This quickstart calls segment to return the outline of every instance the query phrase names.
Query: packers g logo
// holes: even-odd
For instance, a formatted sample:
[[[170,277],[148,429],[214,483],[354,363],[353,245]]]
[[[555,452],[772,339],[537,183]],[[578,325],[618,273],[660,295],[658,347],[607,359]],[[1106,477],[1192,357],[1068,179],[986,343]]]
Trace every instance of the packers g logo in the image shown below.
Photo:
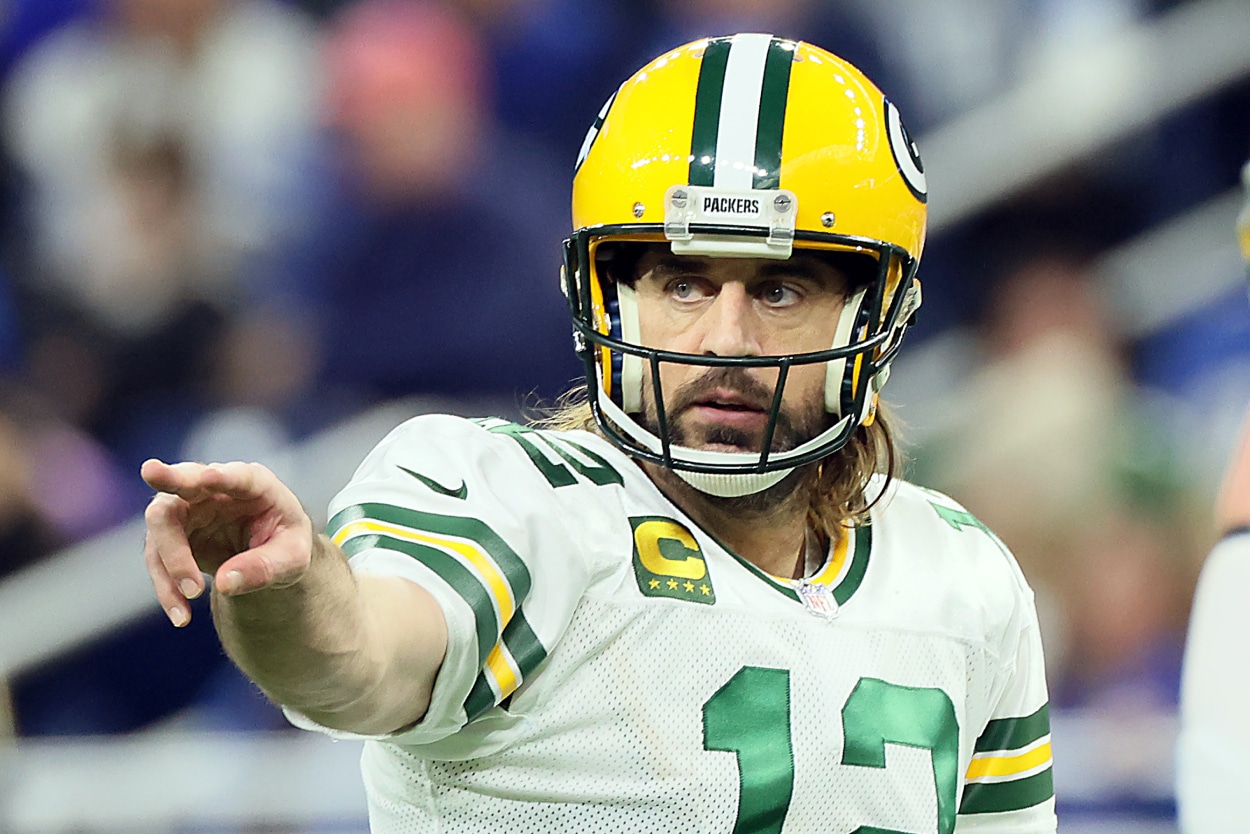
[[[917,147],[903,124],[898,110],[893,103],[885,99],[887,135],[896,166],[908,188],[920,203],[927,203],[927,180]]]
[[[633,534],[633,566],[639,589],[645,596],[666,597],[707,604],[715,603],[715,595],[704,557],[695,538],[685,526],[672,519],[661,517],[630,517]]]
[[[587,156],[605,121],[616,96],[615,91],[603,106],[589,129],[578,154],[575,166],[575,172],[580,169]]]

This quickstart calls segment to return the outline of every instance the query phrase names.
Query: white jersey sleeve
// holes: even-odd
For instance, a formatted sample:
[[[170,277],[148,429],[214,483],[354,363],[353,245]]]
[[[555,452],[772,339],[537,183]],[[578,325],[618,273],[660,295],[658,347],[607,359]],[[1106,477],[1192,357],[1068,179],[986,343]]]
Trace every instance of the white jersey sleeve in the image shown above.
[[[972,531],[995,574],[1008,574],[1003,583],[1012,589],[1010,612],[997,632],[998,679],[984,724],[979,730],[965,774],[956,832],[1024,832],[1046,834],[1057,830],[1054,793],[1048,698],[1041,641],[1032,591],[1010,551],[985,525],[948,497],[928,491],[930,504],[944,522],[959,531]]]
[[[1250,531],[1226,538],[1213,549],[1202,569],[1193,605],[1182,674],[1177,794],[1181,830],[1188,834],[1217,834],[1221,832],[1250,830],[1250,807],[1244,795],[1250,784],[1250,715],[1244,706],[1250,694],[1250,666],[1245,647],[1250,630],[1250,609],[1245,602],[1246,589],[1250,587]]]
[[[354,573],[402,576],[424,587],[441,605],[448,627],[448,645],[427,712],[418,724],[386,739],[409,744],[426,744],[446,737],[509,697],[542,661],[563,632],[588,581],[589,571],[563,519],[568,517],[553,486],[578,480],[601,481],[621,478],[603,459],[564,436],[560,440],[502,421],[470,421],[440,414],[414,418],[394,430],[366,457],[347,486],[332,500],[327,534],[348,556]],[[288,716],[301,727],[319,729],[305,718],[288,711]]]

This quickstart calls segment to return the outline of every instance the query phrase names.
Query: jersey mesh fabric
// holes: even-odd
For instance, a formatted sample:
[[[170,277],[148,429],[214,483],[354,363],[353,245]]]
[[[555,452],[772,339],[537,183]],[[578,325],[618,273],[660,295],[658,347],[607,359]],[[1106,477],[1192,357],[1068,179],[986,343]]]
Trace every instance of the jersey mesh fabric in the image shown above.
[[[862,628],[818,619],[797,607],[794,616],[781,618],[674,602],[632,604],[585,599],[538,681],[518,694],[510,707],[526,716],[522,736],[503,751],[485,758],[426,762],[422,749],[383,744],[366,764],[402,776],[410,809],[389,801],[373,803],[375,832],[586,831],[731,832],[738,814],[741,773],[734,752],[704,747],[704,705],[744,667],[788,670],[789,727],[766,728],[782,747],[788,735],[793,755],[793,801],[778,799],[789,831],[851,831],[861,825],[924,832],[937,830],[937,801],[932,760],[928,749],[887,744],[885,769],[842,765],[843,735],[841,708],[861,677],[879,677],[917,688],[940,688],[949,694],[962,727],[966,701],[985,702],[993,683],[985,672],[982,647],[938,635]],[[743,714],[744,732],[749,732],[753,715]],[[441,826],[429,827],[428,818],[441,820]]]

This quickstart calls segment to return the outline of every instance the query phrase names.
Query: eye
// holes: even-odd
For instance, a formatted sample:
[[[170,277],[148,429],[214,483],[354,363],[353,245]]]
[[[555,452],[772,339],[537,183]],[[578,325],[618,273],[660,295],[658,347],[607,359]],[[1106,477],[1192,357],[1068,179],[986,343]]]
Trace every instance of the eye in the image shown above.
[[[761,301],[772,307],[788,307],[798,302],[802,296],[796,288],[780,283],[770,283],[762,286],[757,294]]]
[[[699,282],[688,278],[677,278],[670,281],[667,286],[669,296],[679,301],[694,301],[700,299],[706,294]]]

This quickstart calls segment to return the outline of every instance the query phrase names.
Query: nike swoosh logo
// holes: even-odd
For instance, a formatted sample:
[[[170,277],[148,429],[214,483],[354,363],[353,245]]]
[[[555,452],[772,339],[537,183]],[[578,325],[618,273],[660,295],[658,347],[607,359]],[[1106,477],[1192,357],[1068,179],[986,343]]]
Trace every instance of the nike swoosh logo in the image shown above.
[[[457,488],[449,488],[423,475],[402,466],[397,466],[403,471],[421,482],[430,489],[437,493],[462,500],[466,500],[468,492],[466,483],[462,480]]]

